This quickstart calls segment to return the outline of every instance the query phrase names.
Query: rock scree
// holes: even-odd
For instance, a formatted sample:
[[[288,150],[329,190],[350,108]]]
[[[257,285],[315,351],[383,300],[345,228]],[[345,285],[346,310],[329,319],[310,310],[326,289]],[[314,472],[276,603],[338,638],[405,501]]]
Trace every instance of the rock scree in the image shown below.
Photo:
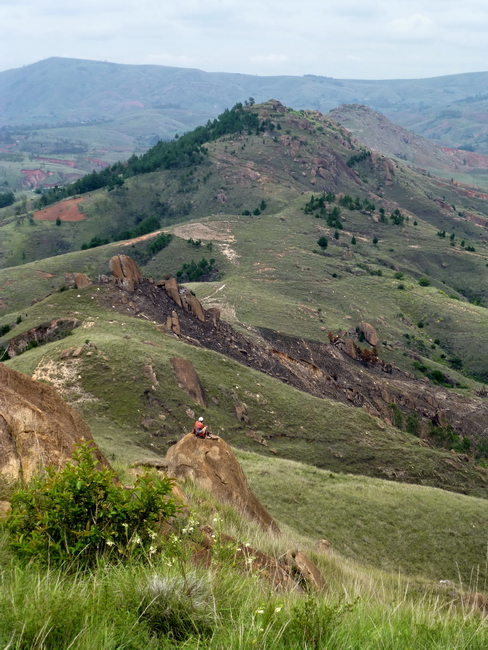
[[[211,492],[220,501],[229,503],[253,519],[259,522],[264,529],[276,534],[280,534],[280,529],[269,513],[252,492],[248,484],[245,474],[236,459],[229,445],[222,439],[197,439],[192,433],[187,434],[168,450],[165,459],[168,476],[179,481],[189,479],[200,485]]]
[[[69,406],[62,399],[54,389],[0,363],[0,475],[9,481],[21,478],[26,481],[30,480],[38,471],[47,466],[61,467],[71,460],[75,445],[83,440],[90,443],[96,451],[96,456],[101,465],[108,466],[107,462],[93,440],[89,427],[79,415]]]

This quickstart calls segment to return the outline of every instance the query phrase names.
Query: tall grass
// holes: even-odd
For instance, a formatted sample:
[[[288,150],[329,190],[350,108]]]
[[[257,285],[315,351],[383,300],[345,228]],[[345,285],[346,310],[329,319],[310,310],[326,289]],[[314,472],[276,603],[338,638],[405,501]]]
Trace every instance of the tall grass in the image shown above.
[[[141,560],[115,565],[101,561],[91,570],[71,570],[69,566],[58,568],[37,566],[34,562],[21,568],[10,553],[4,535],[0,547],[0,648],[16,650],[125,650],[181,648],[220,650],[257,648],[262,649],[401,650],[412,649],[453,650],[457,649],[484,650],[488,642],[488,624],[480,614],[460,606],[454,587],[443,588],[423,580],[409,581],[404,577],[363,568],[334,554],[324,556],[312,555],[312,541],[285,528],[282,537],[270,537],[230,508],[216,504],[200,490],[192,490],[188,499],[194,519],[197,504],[199,520],[210,521],[216,531],[236,535],[239,540],[279,558],[290,546],[298,546],[313,556],[326,580],[329,589],[322,594],[276,591],[259,576],[239,569],[232,554],[216,553],[212,568],[195,567],[188,553],[181,552],[181,538],[163,546],[159,554]]]
[[[9,563],[2,569],[0,601],[0,642],[2,648],[20,650],[89,650],[179,648],[239,649],[258,648],[314,648],[377,650],[381,648],[399,650],[426,648],[444,650],[464,648],[484,650],[488,641],[486,621],[477,614],[457,608],[445,598],[428,594],[411,594],[402,580],[396,586],[373,579],[372,589],[363,590],[363,580],[358,580],[355,588],[319,596],[275,593],[255,576],[239,574],[229,565],[220,565],[218,571],[196,570],[190,566],[169,565],[163,556],[151,563],[116,566],[101,565],[94,571],[72,575],[56,569],[42,569],[32,566],[21,569]]]

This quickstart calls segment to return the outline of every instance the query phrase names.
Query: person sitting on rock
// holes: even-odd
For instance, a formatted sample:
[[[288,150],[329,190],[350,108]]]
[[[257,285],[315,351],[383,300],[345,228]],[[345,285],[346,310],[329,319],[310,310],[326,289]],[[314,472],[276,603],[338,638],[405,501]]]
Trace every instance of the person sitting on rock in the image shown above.
[[[201,415],[195,423],[192,433],[197,437],[200,438],[205,438],[207,433],[208,429],[203,423],[204,419]]]
[[[192,433],[198,438],[208,438],[215,439],[219,436],[214,436],[209,430],[209,428],[203,424],[204,419],[201,415],[195,423]]]

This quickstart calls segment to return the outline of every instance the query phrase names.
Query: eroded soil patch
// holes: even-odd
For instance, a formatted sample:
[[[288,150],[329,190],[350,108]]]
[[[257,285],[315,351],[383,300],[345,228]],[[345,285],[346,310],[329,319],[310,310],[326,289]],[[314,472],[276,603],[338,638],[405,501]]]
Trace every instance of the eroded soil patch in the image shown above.
[[[84,200],[81,198],[77,198],[75,199],[68,199],[42,210],[36,211],[32,217],[36,220],[44,220],[55,221],[59,218],[61,221],[74,222],[85,219],[85,215],[80,212],[78,205]]]

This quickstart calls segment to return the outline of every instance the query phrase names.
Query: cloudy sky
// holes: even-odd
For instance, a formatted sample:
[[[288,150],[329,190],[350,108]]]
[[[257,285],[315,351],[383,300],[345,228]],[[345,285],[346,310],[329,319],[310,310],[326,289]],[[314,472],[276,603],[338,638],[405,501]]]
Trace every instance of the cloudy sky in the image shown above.
[[[488,10],[481,0],[340,0],[100,0],[0,0],[0,71],[15,68],[54,56],[99,60],[131,64],[154,64],[263,75],[294,75],[313,74],[352,79],[382,79],[427,77],[488,70]]]

